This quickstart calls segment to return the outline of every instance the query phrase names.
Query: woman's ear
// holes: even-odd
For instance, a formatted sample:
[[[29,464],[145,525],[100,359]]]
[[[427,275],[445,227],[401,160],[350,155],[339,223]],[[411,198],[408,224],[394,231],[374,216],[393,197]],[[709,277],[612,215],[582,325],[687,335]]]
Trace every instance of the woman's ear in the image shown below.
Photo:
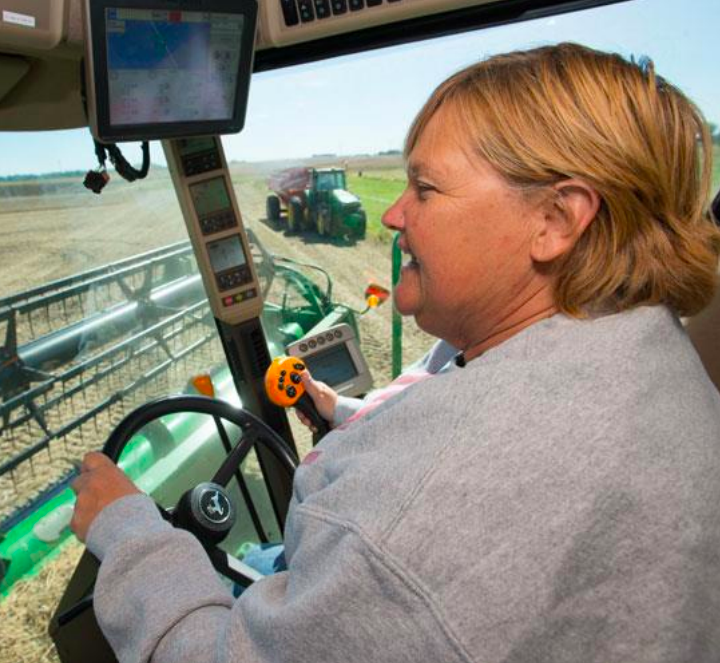
[[[594,187],[580,179],[567,179],[553,185],[551,196],[545,203],[541,213],[542,217],[538,231],[533,239],[531,250],[531,258],[537,262],[548,263],[563,255],[569,251],[598,213],[601,202],[600,195]]]

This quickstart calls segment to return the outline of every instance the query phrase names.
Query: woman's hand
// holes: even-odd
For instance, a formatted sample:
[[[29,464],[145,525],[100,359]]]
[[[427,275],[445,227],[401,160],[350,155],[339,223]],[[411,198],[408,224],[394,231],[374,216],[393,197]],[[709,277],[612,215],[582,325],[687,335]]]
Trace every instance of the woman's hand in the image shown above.
[[[141,492],[129,478],[104,454],[97,452],[91,452],[86,454],[82,462],[80,476],[72,482],[72,488],[77,496],[74,512],[70,525],[72,530],[80,541],[84,542],[91,524],[102,509],[118,499],[127,495],[136,494]]]
[[[303,384],[307,393],[313,401],[320,416],[331,424],[333,420],[338,396],[336,392],[325,383],[314,380],[308,371],[303,371],[301,375]],[[297,416],[302,423],[315,433],[317,429],[303,413],[296,409]]]

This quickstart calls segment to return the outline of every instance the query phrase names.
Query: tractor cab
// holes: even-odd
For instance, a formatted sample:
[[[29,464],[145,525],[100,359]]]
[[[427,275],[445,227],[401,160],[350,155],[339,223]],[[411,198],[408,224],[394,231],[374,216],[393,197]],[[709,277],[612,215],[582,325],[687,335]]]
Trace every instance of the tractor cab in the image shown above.
[[[318,169],[314,171],[314,187],[316,191],[322,191],[345,190],[346,186],[345,171],[338,169]]]
[[[435,86],[457,70],[490,54],[567,40],[656,61],[657,68],[694,98],[713,126],[714,152],[720,165],[720,110],[713,45],[720,7],[710,0],[688,6],[672,0],[37,0],[4,0],[0,9],[0,211],[3,230],[0,277],[0,620],[12,635],[0,648],[0,661],[114,661],[93,619],[92,589],[97,567],[68,529],[74,501],[70,487],[85,452],[102,449],[156,502],[165,517],[201,539],[218,574],[238,592],[261,575],[244,562],[257,550],[281,543],[295,467],[319,441],[279,404],[301,407],[298,375],[305,369],[346,396],[361,396],[392,381],[404,366],[422,357],[435,341],[388,306],[375,310],[397,279],[403,257],[381,217],[407,186],[402,142],[416,112]],[[720,385],[716,307],[688,324],[714,361],[714,377]],[[277,356],[291,357],[290,363],[267,373]],[[713,186],[720,189],[720,169],[715,165]]]

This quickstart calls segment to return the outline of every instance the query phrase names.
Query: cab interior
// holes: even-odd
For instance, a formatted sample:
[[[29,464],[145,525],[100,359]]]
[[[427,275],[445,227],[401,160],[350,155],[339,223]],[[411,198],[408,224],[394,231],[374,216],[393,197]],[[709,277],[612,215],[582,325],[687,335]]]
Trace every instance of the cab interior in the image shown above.
[[[259,0],[248,105],[243,131],[216,139],[234,207],[246,236],[263,306],[256,328],[234,320],[223,322],[207,303],[198,246],[188,240],[188,214],[168,148],[151,141],[149,176],[128,183],[107,163],[108,185],[97,195],[82,184],[89,172],[102,172],[89,128],[83,0],[4,0],[0,9],[0,214],[2,225],[0,288],[0,428],[0,619],[9,626],[0,638],[0,660],[72,661],[75,654],[59,654],[45,632],[61,598],[75,605],[88,593],[87,581],[65,592],[81,552],[67,530],[69,507],[61,498],[84,451],[99,448],[131,410],[172,394],[212,394],[255,412],[292,445],[300,459],[315,442],[295,418],[263,406],[256,365],[346,325],[371,379],[356,394],[387,384],[402,367],[419,358],[433,341],[409,321],[399,322],[390,305],[370,308],[365,295],[376,283],[391,291],[393,278],[393,239],[380,223],[382,212],[405,187],[401,144],[412,117],[434,86],[454,71],[493,53],[568,40],[630,56],[650,55],[659,71],[694,98],[712,126],[715,157],[713,191],[720,189],[720,93],[714,75],[713,27],[720,19],[720,7],[712,0],[688,4],[670,0]],[[210,477],[229,451],[219,442],[210,416],[204,420],[165,419],[126,451],[126,459],[159,504],[170,507],[191,483]],[[313,229],[296,231],[268,218],[271,177],[287,168],[340,168],[366,211],[368,228],[364,239],[329,238]],[[289,482],[267,457],[251,451],[231,495],[253,513],[231,533],[226,547],[241,558],[244,544],[280,541]],[[706,311],[684,323],[713,382],[720,388],[720,293]],[[42,561],[18,562],[10,545],[24,545],[32,529],[34,551]],[[137,166],[141,159],[137,143],[119,143],[127,160]],[[201,456],[180,453],[180,442],[201,445],[213,439]],[[143,444],[153,446],[153,462],[143,458]],[[175,479],[164,483],[163,470]]]

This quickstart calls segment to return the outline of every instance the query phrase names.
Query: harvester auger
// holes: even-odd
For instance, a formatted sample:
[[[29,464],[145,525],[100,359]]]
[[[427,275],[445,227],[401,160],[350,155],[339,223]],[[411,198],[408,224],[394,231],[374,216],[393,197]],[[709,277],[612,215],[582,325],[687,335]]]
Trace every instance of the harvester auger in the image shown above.
[[[210,373],[218,397],[232,401],[238,399],[202,285],[188,241],[82,273],[0,300],[0,319],[7,322],[0,374],[0,593],[8,593],[13,583],[33,569],[70,535],[67,525],[73,497],[68,485],[76,475],[76,465],[86,451],[98,448],[126,413],[146,401],[173,393],[188,392],[189,377]],[[270,255],[250,232],[254,257],[266,302],[262,316],[272,354],[281,354],[286,344],[296,340],[322,321],[347,322],[358,329],[352,311],[331,301],[332,283],[323,270]],[[182,422],[184,434],[195,434],[196,422]],[[319,285],[312,274],[322,277]],[[166,435],[159,427],[154,433]]]

